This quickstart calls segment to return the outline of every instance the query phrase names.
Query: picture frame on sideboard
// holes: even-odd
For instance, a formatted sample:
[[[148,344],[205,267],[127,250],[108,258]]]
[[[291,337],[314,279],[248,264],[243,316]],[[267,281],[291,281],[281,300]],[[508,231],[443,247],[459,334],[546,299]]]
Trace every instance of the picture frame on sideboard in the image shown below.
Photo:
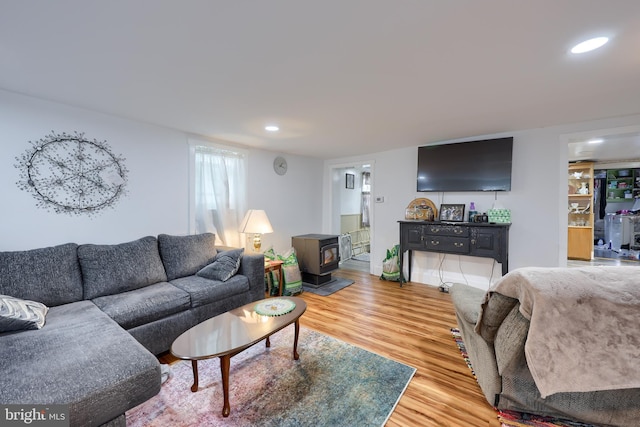
[[[463,222],[464,218],[465,204],[441,204],[440,211],[439,220],[449,222]]]

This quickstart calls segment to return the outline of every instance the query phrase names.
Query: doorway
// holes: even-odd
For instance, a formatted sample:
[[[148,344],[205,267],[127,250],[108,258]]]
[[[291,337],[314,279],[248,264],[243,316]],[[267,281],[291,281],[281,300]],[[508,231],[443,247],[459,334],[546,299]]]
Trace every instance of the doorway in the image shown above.
[[[640,239],[635,243],[636,232],[640,237],[640,192],[633,191],[636,184],[640,190],[640,182],[635,182],[635,170],[640,174],[640,126],[631,126],[627,127],[568,135],[568,158],[569,162],[582,161],[594,161],[594,197],[592,205],[594,210],[593,238],[594,248],[590,261],[568,260],[568,266],[593,265],[640,265]],[[619,173],[629,178],[614,179]],[[618,223],[627,227],[614,227]]]
[[[333,167],[332,172],[332,233],[340,235],[340,268],[344,269],[361,271],[369,273],[371,269],[370,257],[372,245],[372,203],[371,198],[373,177],[372,172],[372,165],[369,161],[355,164]]]

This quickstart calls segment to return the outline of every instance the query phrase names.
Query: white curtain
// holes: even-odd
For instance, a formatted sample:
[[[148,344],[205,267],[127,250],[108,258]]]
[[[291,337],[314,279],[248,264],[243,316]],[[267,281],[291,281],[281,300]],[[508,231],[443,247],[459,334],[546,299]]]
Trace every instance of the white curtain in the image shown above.
[[[217,242],[227,246],[242,247],[241,240],[238,228],[246,209],[246,162],[244,154],[225,149],[208,146],[195,146],[195,221],[197,233],[212,232],[216,234]]]

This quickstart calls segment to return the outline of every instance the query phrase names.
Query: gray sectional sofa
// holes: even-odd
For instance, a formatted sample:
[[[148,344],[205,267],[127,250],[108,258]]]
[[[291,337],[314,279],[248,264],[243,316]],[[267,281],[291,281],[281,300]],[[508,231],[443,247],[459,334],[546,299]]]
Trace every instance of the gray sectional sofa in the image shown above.
[[[161,385],[160,364],[155,356],[170,349],[172,342],[182,333],[203,320],[264,297],[264,260],[262,255],[243,254],[237,272],[225,282],[202,277],[199,272],[216,261],[216,254],[232,248],[215,247],[215,235],[208,233],[188,236],[172,236],[163,234],[116,245],[68,244],[19,252],[0,252],[0,294],[41,303],[47,306],[46,321],[41,329],[0,332],[0,404],[36,405],[49,404],[68,404],[71,426],[126,425],[125,412],[158,393]]]

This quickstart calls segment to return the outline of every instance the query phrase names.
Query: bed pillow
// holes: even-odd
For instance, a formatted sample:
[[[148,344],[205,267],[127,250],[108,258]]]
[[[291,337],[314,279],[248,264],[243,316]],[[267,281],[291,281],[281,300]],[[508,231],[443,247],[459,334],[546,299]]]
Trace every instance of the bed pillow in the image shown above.
[[[225,281],[235,275],[239,269],[244,249],[242,248],[219,252],[214,258],[213,262],[203,268],[196,273],[196,275],[212,280],[216,280]]]
[[[39,329],[43,327],[45,323],[45,317],[48,311],[48,307],[41,303],[33,301],[21,299],[4,295],[0,295],[0,333],[19,330],[28,330]]]

